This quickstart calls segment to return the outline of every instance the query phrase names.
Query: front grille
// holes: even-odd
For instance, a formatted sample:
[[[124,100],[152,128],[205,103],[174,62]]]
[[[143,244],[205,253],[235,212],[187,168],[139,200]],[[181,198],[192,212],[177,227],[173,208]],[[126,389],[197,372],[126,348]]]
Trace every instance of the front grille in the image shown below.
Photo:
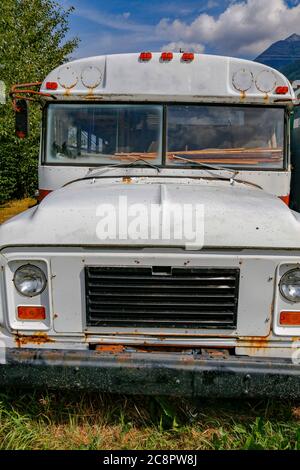
[[[190,328],[235,328],[236,324],[238,297],[239,269],[205,268],[156,267],[99,267],[91,266],[85,268],[87,322],[87,326],[116,327],[157,327]]]

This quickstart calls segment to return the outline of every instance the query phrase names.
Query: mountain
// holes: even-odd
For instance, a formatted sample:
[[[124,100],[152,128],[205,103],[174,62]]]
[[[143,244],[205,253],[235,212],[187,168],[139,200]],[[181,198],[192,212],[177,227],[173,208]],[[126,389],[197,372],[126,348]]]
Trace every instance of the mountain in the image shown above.
[[[280,71],[292,82],[295,80],[300,80],[300,60],[295,61],[281,68]]]
[[[286,67],[295,62],[300,60],[300,35],[297,34],[293,34],[286,39],[278,41],[274,43],[256,58],[255,61],[259,62],[277,69],[281,70]]]

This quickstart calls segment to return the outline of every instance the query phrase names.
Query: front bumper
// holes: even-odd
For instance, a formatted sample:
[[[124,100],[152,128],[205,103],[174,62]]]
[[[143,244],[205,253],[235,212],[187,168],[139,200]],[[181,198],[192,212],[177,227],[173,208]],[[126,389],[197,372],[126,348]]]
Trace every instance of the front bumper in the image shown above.
[[[216,397],[288,397],[293,398],[300,397],[300,366],[292,364],[291,360],[275,359],[262,359],[234,356],[215,358],[191,354],[155,352],[138,352],[106,353],[93,351],[44,350],[16,348],[7,350],[5,364],[0,364],[0,387],[7,386],[45,388],[81,389],[107,392],[133,394]]]

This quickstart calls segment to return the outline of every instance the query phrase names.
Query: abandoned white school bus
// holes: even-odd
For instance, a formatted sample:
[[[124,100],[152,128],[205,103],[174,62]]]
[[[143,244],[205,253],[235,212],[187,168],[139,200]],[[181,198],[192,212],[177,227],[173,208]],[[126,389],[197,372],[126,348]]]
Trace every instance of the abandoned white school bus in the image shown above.
[[[64,64],[46,76],[39,92],[43,105],[43,116],[39,171],[40,204],[1,225],[0,246],[1,277],[0,336],[3,351],[0,369],[0,383],[33,386],[92,388],[112,392],[206,396],[300,396],[300,215],[289,208],[290,180],[290,122],[297,102],[291,85],[282,74],[261,64],[239,59],[188,53],[145,53],[93,57]],[[17,96],[28,96],[28,88],[22,91],[19,86]]]

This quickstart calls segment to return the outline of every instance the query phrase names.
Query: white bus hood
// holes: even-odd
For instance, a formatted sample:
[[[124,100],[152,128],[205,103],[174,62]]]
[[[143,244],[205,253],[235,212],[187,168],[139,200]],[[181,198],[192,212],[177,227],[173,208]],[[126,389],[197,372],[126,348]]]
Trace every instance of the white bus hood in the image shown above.
[[[55,191],[45,198],[40,204],[6,222],[0,228],[0,246],[58,245],[127,246],[183,246],[182,241],[159,238],[155,241],[151,238],[134,240],[121,238],[117,235],[114,239],[102,240],[97,235],[97,227],[101,219],[99,207],[103,204],[110,204],[109,207],[117,209],[121,197],[125,197],[128,205],[140,203],[147,211],[152,203],[163,207],[168,212],[168,204],[204,204],[204,248],[300,248],[300,216],[291,210],[278,198],[253,187],[238,183],[231,184],[227,181],[216,181],[162,178],[143,178],[101,179],[79,181]],[[147,224],[150,232],[151,221],[144,219],[142,223]]]

